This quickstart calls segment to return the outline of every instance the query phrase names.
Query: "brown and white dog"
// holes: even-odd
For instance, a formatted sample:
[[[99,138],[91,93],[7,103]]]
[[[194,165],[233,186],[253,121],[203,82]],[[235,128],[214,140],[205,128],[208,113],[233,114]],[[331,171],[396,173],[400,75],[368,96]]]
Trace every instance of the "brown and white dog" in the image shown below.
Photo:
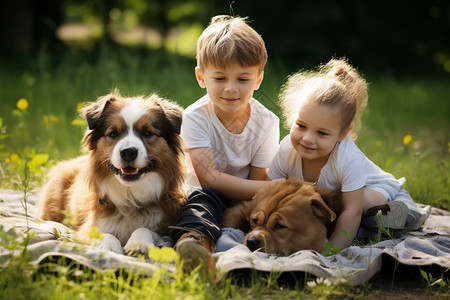
[[[241,201],[225,211],[222,226],[241,229],[245,232],[251,230],[245,237],[245,243],[250,250],[254,251],[259,250],[280,255],[289,255],[297,251],[308,249],[315,250],[320,252],[324,250],[326,238],[332,232],[333,223],[341,210],[341,193],[332,193],[313,184],[292,177],[285,180],[279,180],[268,183],[256,193],[252,201]]]
[[[81,108],[81,113],[86,119],[88,124],[83,141],[83,146],[88,153],[83,156],[57,164],[49,173],[49,180],[43,189],[38,205],[41,219],[62,222],[67,214],[77,221],[75,239],[89,244],[89,232],[92,227],[97,227],[103,236],[99,247],[119,253],[147,253],[148,247],[154,244],[155,240],[168,233],[168,227],[179,215],[181,206],[185,202],[184,183],[185,179],[183,145],[179,134],[182,118],[182,108],[176,104],[161,98],[154,94],[149,97],[125,98],[115,91]]]

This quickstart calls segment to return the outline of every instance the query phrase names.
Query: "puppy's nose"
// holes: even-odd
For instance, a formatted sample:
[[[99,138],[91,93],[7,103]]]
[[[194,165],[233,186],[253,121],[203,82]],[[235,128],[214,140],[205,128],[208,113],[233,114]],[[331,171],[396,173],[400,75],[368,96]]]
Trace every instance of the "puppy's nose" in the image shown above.
[[[129,148],[125,148],[120,151],[120,155],[123,160],[127,162],[130,162],[137,158],[138,150],[134,147],[127,147]]]
[[[260,241],[255,237],[249,237],[246,242],[247,247],[252,251],[255,251],[259,249],[260,247]]]

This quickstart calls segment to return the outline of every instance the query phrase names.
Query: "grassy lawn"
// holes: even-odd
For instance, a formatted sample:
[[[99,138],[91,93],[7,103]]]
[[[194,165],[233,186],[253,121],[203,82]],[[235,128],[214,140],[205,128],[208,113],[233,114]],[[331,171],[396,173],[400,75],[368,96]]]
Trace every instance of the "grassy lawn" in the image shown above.
[[[157,93],[186,107],[206,92],[199,88],[194,77],[194,60],[135,50],[105,48],[87,58],[78,53],[68,53],[56,59],[44,52],[28,63],[26,69],[0,68],[0,188],[23,189],[24,166],[28,160],[31,187],[37,190],[49,168],[56,162],[79,154],[84,122],[78,118],[77,109],[82,102],[91,101],[117,87],[125,95]],[[401,80],[377,76],[368,78],[370,84],[368,109],[363,117],[357,144],[366,155],[382,168],[398,177],[406,177],[406,187],[415,201],[450,210],[450,87],[444,80],[417,79]],[[22,255],[13,259],[10,265],[0,270],[0,299],[54,299],[77,298],[176,299],[251,299],[320,298],[329,295],[339,298],[377,297],[379,288],[387,284],[402,282],[399,278],[389,279],[387,283],[380,277],[361,287],[350,287],[346,285],[330,286],[328,282],[319,282],[314,288],[304,284],[311,279],[298,280],[293,286],[279,285],[278,274],[263,276],[253,274],[245,284],[230,276],[225,276],[218,284],[201,280],[194,274],[188,278],[162,272],[150,279],[130,274],[102,274],[83,269],[70,263],[49,263],[37,269],[27,263],[26,249]],[[254,96],[279,115],[276,104],[278,91],[287,73],[283,68],[269,63],[265,71],[265,80]],[[426,281],[416,269],[412,281],[423,296],[449,296],[447,278],[445,290]],[[0,238],[0,246],[24,249],[25,243],[14,242],[14,237],[3,234]],[[287,129],[283,128],[281,136],[287,135]],[[394,285],[401,289],[401,284]]]

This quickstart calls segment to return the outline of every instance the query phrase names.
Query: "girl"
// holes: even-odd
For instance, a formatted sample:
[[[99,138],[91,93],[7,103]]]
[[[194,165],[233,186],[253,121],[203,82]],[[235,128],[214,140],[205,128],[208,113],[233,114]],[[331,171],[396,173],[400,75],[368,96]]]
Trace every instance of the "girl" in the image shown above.
[[[356,234],[360,225],[366,228],[376,228],[377,209],[383,209],[382,220],[384,227],[394,229],[418,229],[426,219],[426,214],[422,217],[414,202],[403,186],[405,182],[404,177],[398,180],[378,167],[361,152],[353,141],[356,137],[355,130],[367,103],[367,83],[352,66],[344,60],[333,59],[325,65],[321,67],[315,72],[300,72],[290,76],[280,95],[281,104],[287,123],[291,128],[289,135],[284,138],[269,170],[268,176],[271,180],[293,176],[311,182],[315,182],[331,190],[339,189],[342,191],[343,209],[329,240],[333,245],[342,249],[348,247],[352,241],[348,238],[348,234],[353,238]],[[371,213],[372,217],[365,217]]]

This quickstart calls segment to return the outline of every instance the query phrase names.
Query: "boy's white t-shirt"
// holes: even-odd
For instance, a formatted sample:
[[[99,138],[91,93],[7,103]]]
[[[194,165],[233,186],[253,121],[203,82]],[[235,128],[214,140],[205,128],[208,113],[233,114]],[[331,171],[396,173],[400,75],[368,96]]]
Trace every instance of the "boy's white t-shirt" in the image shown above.
[[[279,135],[279,118],[255,99],[253,97],[249,102],[251,110],[250,117],[243,131],[239,134],[230,133],[223,125],[216,115],[213,108],[213,104],[208,95],[206,95],[185,109],[182,122],[181,131],[181,136],[185,145],[185,149],[204,148],[211,148],[214,156],[217,169],[221,172],[229,174],[244,179],[248,179],[250,168],[251,166],[263,168],[269,168],[272,160],[278,149]],[[198,186],[199,184],[191,163],[188,153],[186,157],[188,168],[188,177],[187,184],[193,186]],[[202,166],[201,172],[208,172],[210,166]],[[241,122],[237,118],[235,122]]]
[[[404,184],[404,178],[398,180],[392,175],[384,171],[364,155],[351,138],[347,136],[344,140],[338,142],[330,154],[328,161],[322,169],[317,183],[331,190],[335,190],[339,189],[343,192],[350,192],[365,187],[375,190],[383,194],[388,201],[395,199],[395,197]],[[271,180],[293,176],[303,180],[302,165],[302,161],[300,156],[291,144],[291,140],[289,134],[280,142],[280,147],[272,162],[268,175]]]

